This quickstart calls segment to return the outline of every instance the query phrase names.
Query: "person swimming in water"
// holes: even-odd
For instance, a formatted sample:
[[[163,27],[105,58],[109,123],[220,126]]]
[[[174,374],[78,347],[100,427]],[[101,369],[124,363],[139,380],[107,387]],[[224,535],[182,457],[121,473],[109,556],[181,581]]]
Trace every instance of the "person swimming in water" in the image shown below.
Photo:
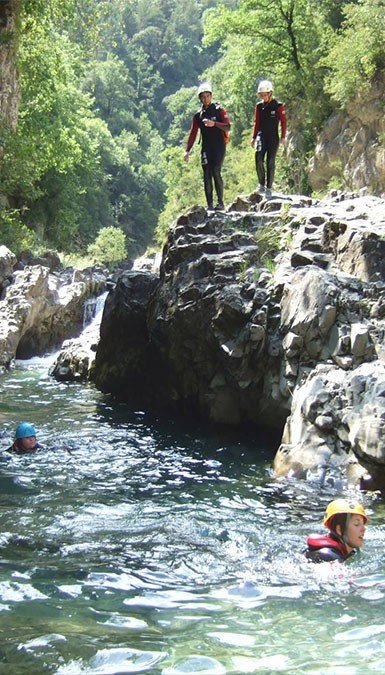
[[[360,503],[340,498],[333,501],[328,504],[324,518],[323,523],[329,530],[328,534],[324,535],[310,535],[307,539],[307,547],[305,554],[309,561],[317,563],[327,561],[327,562],[334,561],[344,562],[353,555],[363,545],[366,526],[368,518],[363,507]]]
[[[36,440],[36,432],[35,427],[31,424],[26,422],[22,422],[17,425],[15,433],[15,439],[12,445],[6,451],[11,453],[20,454],[24,454],[35,451],[41,448],[40,444]]]

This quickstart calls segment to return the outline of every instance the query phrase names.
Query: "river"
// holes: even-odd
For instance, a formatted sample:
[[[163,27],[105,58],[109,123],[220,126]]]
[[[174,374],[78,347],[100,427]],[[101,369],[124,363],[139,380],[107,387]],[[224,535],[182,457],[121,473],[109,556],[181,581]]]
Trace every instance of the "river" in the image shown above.
[[[57,383],[47,374],[53,356],[19,363],[1,378],[0,429],[3,449],[9,446],[16,423],[23,419],[34,423],[45,450],[30,457],[0,454],[0,675],[57,673],[61,675],[147,673],[170,675],[186,673],[306,673],[350,675],[385,672],[385,600],[384,505],[378,495],[363,496],[370,518],[363,554],[344,566],[312,565],[302,557],[307,533],[319,531],[324,505],[340,493],[331,485],[320,486],[317,475],[307,481],[272,479],[271,468],[273,444],[269,436],[186,427],[180,422],[159,420],[139,410],[134,412],[87,385]]]

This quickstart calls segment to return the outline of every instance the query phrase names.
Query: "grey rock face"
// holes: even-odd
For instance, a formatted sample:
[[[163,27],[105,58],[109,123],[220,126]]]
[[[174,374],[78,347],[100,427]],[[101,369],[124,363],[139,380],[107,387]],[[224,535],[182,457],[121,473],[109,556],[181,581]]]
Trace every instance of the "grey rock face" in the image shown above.
[[[298,196],[277,196],[267,201],[253,195],[238,198],[226,213],[209,215],[199,206],[181,216],[169,232],[158,275],[144,271],[126,273],[108,299],[92,376],[97,386],[125,400],[160,410],[188,413],[225,424],[251,423],[284,430],[275,463],[276,474],[294,473],[303,475],[316,469],[342,471],[356,482],[366,469],[372,476],[385,461],[376,438],[381,432],[381,424],[370,425],[371,415],[377,416],[380,402],[377,384],[382,381],[385,327],[385,274],[382,242],[385,238],[385,204],[381,198],[338,194],[322,203]],[[368,372],[364,395],[351,399],[352,393]]]
[[[16,262],[16,257],[8,248],[3,245],[0,245],[0,294],[11,282],[11,278],[13,273],[13,269]]]
[[[338,470],[354,467],[353,475],[355,479],[361,479],[364,484],[370,484],[377,489],[385,489],[384,469],[385,461],[385,363],[377,360],[362,365],[347,373],[334,366],[319,365],[310,374],[302,386],[297,388],[293,397],[292,412],[287,420],[280,447],[275,458],[274,468],[277,475],[293,474],[304,475],[318,465],[331,472]],[[370,480],[366,475],[366,471],[371,476]],[[361,466],[357,468],[357,460]]]
[[[379,74],[372,83],[370,91],[363,96],[358,92],[357,97],[348,103],[346,111],[334,113],[325,124],[319,136],[313,157],[309,165],[308,178],[310,184],[315,190],[326,189],[332,177],[337,177],[348,189],[359,190],[378,195],[384,195],[385,175],[385,164],[382,138],[385,130],[385,122],[383,113],[385,98],[385,85],[383,75]]]
[[[106,273],[99,270],[78,272],[68,271],[57,274],[51,274],[48,267],[35,265],[13,273],[12,282],[4,289],[0,303],[0,366],[8,366],[15,357],[26,358],[43,353],[60,345],[63,339],[79,333],[82,328],[84,301],[91,296],[100,294],[104,290],[106,282]]]
[[[271,217],[259,213],[249,217],[244,225],[245,212],[241,216],[207,217],[204,209],[196,208],[180,218],[171,233],[163,254],[159,280],[127,274],[110,301],[110,312],[103,318],[100,347],[97,352],[93,376],[97,386],[129,400],[135,395],[147,405],[201,415],[217,422],[237,424],[254,418],[262,408],[268,413],[267,397],[262,395],[264,373],[268,363],[272,375],[275,361],[276,379],[278,384],[278,352],[266,353],[270,313],[279,312],[278,302],[269,300],[268,286],[272,276],[267,270],[257,279],[262,270],[260,263],[261,253],[255,234],[262,223],[271,222]],[[151,292],[148,297],[138,324],[138,311],[132,300],[138,302],[139,290],[133,296],[132,289],[137,283],[144,284]],[[115,339],[112,351],[103,336],[115,334],[123,320],[127,324],[122,345]],[[287,414],[287,403],[276,389],[278,402],[274,416],[280,415],[283,422]],[[112,375],[119,363],[119,376]],[[136,334],[140,335],[139,346],[136,341]]]
[[[115,288],[109,295],[106,300],[100,332],[100,341],[96,355],[93,378],[102,391],[113,391],[116,395],[137,405],[143,399],[143,391],[147,392],[150,401],[155,389],[156,375],[161,367],[161,359],[153,362],[154,349],[151,343],[147,322],[147,312],[153,294],[159,282],[157,276],[148,271],[128,271],[120,278]]]

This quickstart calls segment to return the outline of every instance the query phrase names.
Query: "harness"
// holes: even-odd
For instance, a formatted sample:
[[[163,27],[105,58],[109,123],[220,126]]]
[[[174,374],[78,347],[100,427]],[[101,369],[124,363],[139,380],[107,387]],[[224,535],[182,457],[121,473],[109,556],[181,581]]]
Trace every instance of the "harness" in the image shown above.
[[[216,128],[211,128],[209,132],[203,123],[203,119],[206,117],[217,122],[222,122],[221,113],[223,109],[221,105],[217,102],[212,102],[205,110],[202,106],[196,115],[201,133],[201,136],[199,142],[203,139],[206,144],[215,145],[223,143],[228,144],[230,137],[230,133],[231,132]]]
[[[319,550],[323,548],[327,548],[332,549],[338,552],[343,558],[343,559],[347,559],[349,556],[346,546],[343,542],[328,535],[310,535],[307,539],[307,545],[311,551],[315,551]]]

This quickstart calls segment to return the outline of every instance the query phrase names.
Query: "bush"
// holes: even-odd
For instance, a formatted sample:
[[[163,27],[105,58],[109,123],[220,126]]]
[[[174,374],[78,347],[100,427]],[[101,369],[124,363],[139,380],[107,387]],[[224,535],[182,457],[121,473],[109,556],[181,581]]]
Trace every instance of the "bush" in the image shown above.
[[[121,229],[113,226],[109,226],[101,229],[94,243],[89,245],[87,251],[92,258],[94,262],[104,264],[112,268],[117,262],[121,261],[127,257],[126,236]]]
[[[25,249],[30,249],[35,250],[37,245],[35,234],[21,221],[18,210],[5,210],[0,210],[0,242],[16,254]]]

